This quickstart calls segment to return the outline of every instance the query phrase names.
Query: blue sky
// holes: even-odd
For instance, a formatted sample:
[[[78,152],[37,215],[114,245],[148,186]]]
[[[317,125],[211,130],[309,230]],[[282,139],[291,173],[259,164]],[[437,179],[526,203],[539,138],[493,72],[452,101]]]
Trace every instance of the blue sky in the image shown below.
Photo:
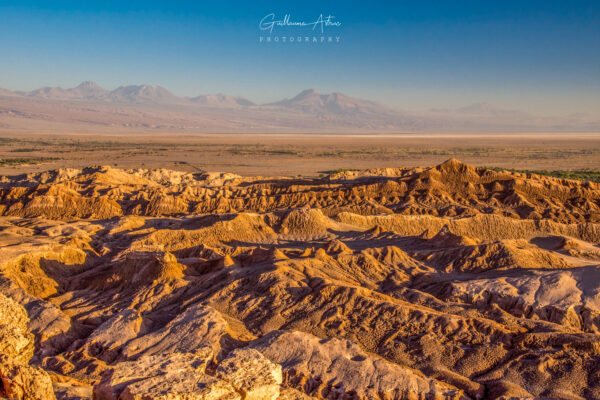
[[[258,1],[80,1],[0,1],[0,88],[29,90],[44,86],[72,87],[84,80],[93,80],[105,88],[112,89],[122,84],[158,84],[179,95],[194,95],[219,92],[244,96],[259,103],[292,96],[306,88],[315,88],[322,92],[338,91],[409,110],[456,107],[482,101],[541,114],[600,113],[600,1],[500,1],[398,1],[394,2]],[[278,19],[289,13],[293,21],[314,21],[321,13],[334,15],[342,26],[326,30],[326,35],[340,36],[340,43],[324,44],[302,43],[260,43],[259,19],[273,12]],[[309,28],[280,27],[272,36],[287,36],[291,33],[311,34]]]

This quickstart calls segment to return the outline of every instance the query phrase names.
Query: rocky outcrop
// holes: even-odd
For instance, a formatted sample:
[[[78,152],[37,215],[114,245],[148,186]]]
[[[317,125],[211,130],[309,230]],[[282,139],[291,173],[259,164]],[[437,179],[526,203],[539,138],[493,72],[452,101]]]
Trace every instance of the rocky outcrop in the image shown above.
[[[0,294],[0,352],[5,355],[12,358],[15,362],[28,363],[33,356],[34,350],[34,336],[28,331],[27,327],[29,320],[26,312],[24,308],[10,298]]]
[[[194,353],[174,353],[144,356],[134,361],[117,363],[115,367],[106,372],[99,384],[94,387],[93,394],[93,400],[122,400],[177,399],[237,400],[241,398],[232,386],[226,382],[205,374],[206,366],[214,354],[209,348],[203,348]]]
[[[551,218],[558,222],[600,222],[598,183],[584,182],[476,168],[452,159],[435,167],[429,168],[372,170],[351,174],[334,174],[327,177],[303,180],[282,179],[266,181],[262,178],[244,178],[229,174],[187,174],[175,171],[122,170],[104,166],[77,170],[61,171],[6,178],[0,193],[0,209],[3,215],[27,217],[41,216],[54,219],[84,218],[103,219],[125,215],[170,216],[194,213],[266,212],[283,211],[307,206],[329,210],[329,214],[344,211],[362,214],[376,214],[397,213],[409,215],[427,214],[444,217],[471,216],[481,213],[507,216],[511,218],[537,220]],[[316,215],[291,214],[281,227],[292,232],[286,225],[291,222],[298,232],[309,233],[324,227]]]
[[[56,399],[54,392],[52,381],[48,373],[38,368],[33,367],[19,361],[4,354],[0,354],[0,379],[1,383],[0,392],[0,396],[4,398],[23,400],[52,400]]]
[[[50,377],[45,371],[28,365],[29,361],[33,357],[34,345],[34,336],[27,329],[28,318],[25,309],[10,298],[0,294],[0,397],[22,400],[53,400],[55,397]]]
[[[121,352],[122,356],[129,359],[135,357],[161,354],[182,353],[192,353],[207,347],[212,349],[214,355],[218,356],[221,349],[222,340],[227,333],[226,323],[218,312],[211,308],[197,303],[181,313],[163,328],[130,341],[124,346]]]
[[[268,359],[283,366],[285,384],[321,398],[336,399],[350,397],[361,399],[388,398],[393,399],[424,399],[429,398],[464,399],[462,391],[423,376],[418,371],[392,364],[380,358],[369,355],[352,342],[338,339],[321,339],[302,332],[273,332],[251,343],[250,347],[259,351]]]
[[[231,383],[236,390],[240,393],[243,399],[248,400],[266,400],[277,399],[280,394],[280,386],[282,382],[282,371],[281,366],[270,361],[258,351],[250,348],[235,349],[219,364],[215,376]]]
[[[79,350],[99,359],[109,362],[112,362],[120,356],[122,346],[140,335],[143,327],[143,322],[141,316],[136,310],[130,309],[125,309],[112,317],[101,325],[86,339],[85,343]]]
[[[213,357],[212,349],[207,347],[197,349],[194,353],[169,352],[157,355],[144,355],[133,361],[120,362],[104,373],[102,379],[93,389],[93,400],[102,400],[193,399],[203,400],[207,399],[216,400],[275,400],[279,398],[282,379],[281,366],[273,363],[256,350],[247,348],[233,350],[219,365],[215,372],[209,375],[206,370]],[[288,397],[293,395],[288,393]]]

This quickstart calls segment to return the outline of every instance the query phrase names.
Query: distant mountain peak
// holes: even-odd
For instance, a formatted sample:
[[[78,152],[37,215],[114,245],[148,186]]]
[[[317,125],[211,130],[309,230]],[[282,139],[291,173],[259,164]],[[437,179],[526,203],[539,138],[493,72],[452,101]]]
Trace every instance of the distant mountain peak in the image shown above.
[[[84,81],[76,87],[68,90],[67,91],[73,99],[98,100],[103,99],[108,93],[108,91],[98,85],[94,82],[90,81]]]
[[[346,116],[351,114],[354,115],[358,113],[365,114],[378,114],[382,115],[390,113],[390,110],[386,107],[376,103],[348,96],[339,92],[327,94],[321,94],[315,89],[306,89],[301,92],[292,98],[269,104],[270,105],[301,110],[304,112],[315,113],[321,115],[327,114],[331,115]]]
[[[146,103],[159,102],[163,103],[168,102],[180,102],[185,100],[179,98],[161,86],[143,84],[141,85],[134,85],[122,86],[110,92],[108,95],[111,100],[116,102],[137,103]]]
[[[297,98],[304,97],[314,95],[320,95],[320,94],[316,89],[310,88],[311,89],[306,89],[301,92],[296,96],[294,97]]]
[[[248,106],[252,106],[256,104],[245,98],[237,96],[233,96],[219,93],[212,95],[201,95],[196,97],[190,98],[190,101],[199,104],[214,107],[231,107]]]
[[[84,81],[80,83],[76,88],[81,89],[98,89],[105,90],[99,86],[99,85],[92,81]]]

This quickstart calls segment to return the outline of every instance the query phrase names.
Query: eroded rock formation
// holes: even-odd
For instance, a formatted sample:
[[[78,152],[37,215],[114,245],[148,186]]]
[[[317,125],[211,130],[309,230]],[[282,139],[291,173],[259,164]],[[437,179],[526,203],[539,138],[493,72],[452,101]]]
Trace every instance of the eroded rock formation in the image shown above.
[[[0,178],[0,203],[0,373],[3,397],[117,400],[141,399],[454,399],[535,398],[600,399],[600,264],[600,188],[597,184],[485,170],[451,160],[437,167],[343,172],[316,179],[246,178],[230,174],[188,174],[174,171],[120,170],[104,167]]]
[[[54,400],[55,396],[51,380],[47,372],[28,364],[34,353],[34,335],[29,332],[27,326],[29,319],[24,308],[13,300],[0,293],[0,397],[22,400],[26,399],[39,400]]]

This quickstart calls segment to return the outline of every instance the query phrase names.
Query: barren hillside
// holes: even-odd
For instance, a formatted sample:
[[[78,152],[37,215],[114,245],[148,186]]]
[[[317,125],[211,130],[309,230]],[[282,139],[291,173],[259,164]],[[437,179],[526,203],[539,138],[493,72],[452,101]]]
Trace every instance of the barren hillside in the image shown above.
[[[236,174],[94,167],[0,177],[0,379],[0,396],[27,399],[329,399],[487,399],[514,398],[600,399],[600,184],[476,168],[453,159],[431,168],[379,169],[340,172],[317,178],[245,177]]]

